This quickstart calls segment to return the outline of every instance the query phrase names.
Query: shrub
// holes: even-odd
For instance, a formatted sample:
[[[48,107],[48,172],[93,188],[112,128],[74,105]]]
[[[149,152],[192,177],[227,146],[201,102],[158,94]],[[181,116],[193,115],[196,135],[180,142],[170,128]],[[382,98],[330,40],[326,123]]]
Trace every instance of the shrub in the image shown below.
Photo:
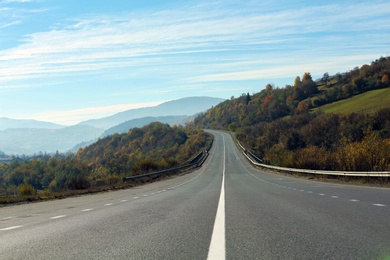
[[[20,196],[29,196],[36,195],[37,193],[33,186],[29,185],[31,184],[25,183],[21,185],[18,190]]]

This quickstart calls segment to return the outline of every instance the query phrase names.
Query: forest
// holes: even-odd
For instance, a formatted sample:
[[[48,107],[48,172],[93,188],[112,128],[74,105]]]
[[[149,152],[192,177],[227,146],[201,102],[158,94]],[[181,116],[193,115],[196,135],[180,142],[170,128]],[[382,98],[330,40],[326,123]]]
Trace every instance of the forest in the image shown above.
[[[263,91],[253,94],[243,94],[237,98],[233,97],[194,119],[194,126],[201,128],[225,129],[235,132],[237,139],[267,164],[287,167],[326,170],[369,171],[390,171],[390,102],[387,101],[384,107],[379,107],[372,113],[366,113],[362,111],[346,114],[335,114],[321,112],[321,106],[373,90],[389,88],[390,58],[382,57],[368,65],[363,65],[343,74],[339,73],[333,76],[324,73],[324,77],[319,80],[314,81],[308,72],[304,73],[303,78],[296,77],[293,86],[289,85],[281,88],[268,84]]]
[[[100,139],[94,144],[79,150],[76,154],[57,154],[53,156],[43,155],[33,159],[24,161],[14,161],[10,163],[0,163],[0,195],[7,196],[12,195],[31,196],[40,191],[51,192],[66,190],[80,190],[122,183],[122,178],[170,168],[182,165],[210,144],[211,136],[200,130],[185,128],[155,122],[141,128],[131,128],[127,134],[117,134]]]

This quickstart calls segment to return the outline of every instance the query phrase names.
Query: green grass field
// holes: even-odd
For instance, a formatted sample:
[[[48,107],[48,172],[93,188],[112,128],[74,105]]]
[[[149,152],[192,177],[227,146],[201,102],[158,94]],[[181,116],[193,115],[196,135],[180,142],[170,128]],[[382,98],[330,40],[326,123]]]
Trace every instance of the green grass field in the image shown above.
[[[382,89],[370,91],[344,100],[339,101],[316,108],[316,110],[320,110],[326,113],[330,113],[347,114],[355,112],[355,113],[360,112],[369,113],[367,114],[373,113],[383,108],[390,107],[390,88],[385,88],[387,89]]]

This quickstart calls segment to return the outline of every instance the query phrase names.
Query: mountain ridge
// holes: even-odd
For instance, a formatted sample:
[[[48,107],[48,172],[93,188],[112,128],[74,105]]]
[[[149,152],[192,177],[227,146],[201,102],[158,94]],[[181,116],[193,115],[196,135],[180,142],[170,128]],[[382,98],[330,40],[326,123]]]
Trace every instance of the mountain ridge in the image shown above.
[[[198,113],[205,111],[214,106],[226,100],[226,99],[211,97],[200,96],[196,97],[188,97],[170,101],[165,102],[157,106],[133,109],[128,110],[120,112],[111,116],[105,117],[98,119],[93,119],[80,122],[79,125],[86,125],[93,126],[97,128],[101,128],[106,130],[117,125],[130,120],[145,117],[154,117],[165,116],[184,115],[191,116]]]
[[[65,127],[64,125],[57,124],[55,123],[36,120],[24,119],[15,119],[4,117],[0,117],[0,131],[3,130],[14,128],[32,128],[53,129],[59,129]]]
[[[115,134],[116,133],[120,134],[128,132],[130,128],[131,129],[137,127],[142,127],[152,122],[159,122],[171,125],[178,124],[179,124],[187,118],[189,118],[187,116],[179,115],[175,116],[171,116],[151,117],[145,117],[129,120],[113,127],[106,130],[102,135],[102,137]]]

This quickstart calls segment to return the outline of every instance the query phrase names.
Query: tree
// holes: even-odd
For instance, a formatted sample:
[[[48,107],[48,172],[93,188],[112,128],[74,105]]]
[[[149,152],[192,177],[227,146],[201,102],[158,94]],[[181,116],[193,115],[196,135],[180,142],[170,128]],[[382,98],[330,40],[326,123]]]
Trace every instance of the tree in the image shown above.
[[[390,85],[389,82],[390,84],[389,76],[386,74],[385,73],[382,77],[381,82],[383,86],[384,87],[388,87]]]
[[[309,97],[319,92],[316,84],[312,79],[312,77],[310,73],[308,72],[303,75],[302,83],[302,87],[305,98]]]
[[[325,83],[325,87],[328,87],[327,82],[328,84],[329,74],[328,72],[325,72],[323,75],[322,81]]]
[[[269,84],[267,84],[265,88],[266,91],[268,92],[272,92],[274,88],[273,85]]]
[[[296,110],[297,115],[298,114],[307,113],[309,112],[309,106],[306,102],[302,101],[301,102],[300,101]]]
[[[342,74],[338,72],[336,75],[337,81],[339,84],[342,78],[343,78]]]
[[[246,94],[246,100],[245,101],[246,105],[248,105],[251,99],[249,92]]]

